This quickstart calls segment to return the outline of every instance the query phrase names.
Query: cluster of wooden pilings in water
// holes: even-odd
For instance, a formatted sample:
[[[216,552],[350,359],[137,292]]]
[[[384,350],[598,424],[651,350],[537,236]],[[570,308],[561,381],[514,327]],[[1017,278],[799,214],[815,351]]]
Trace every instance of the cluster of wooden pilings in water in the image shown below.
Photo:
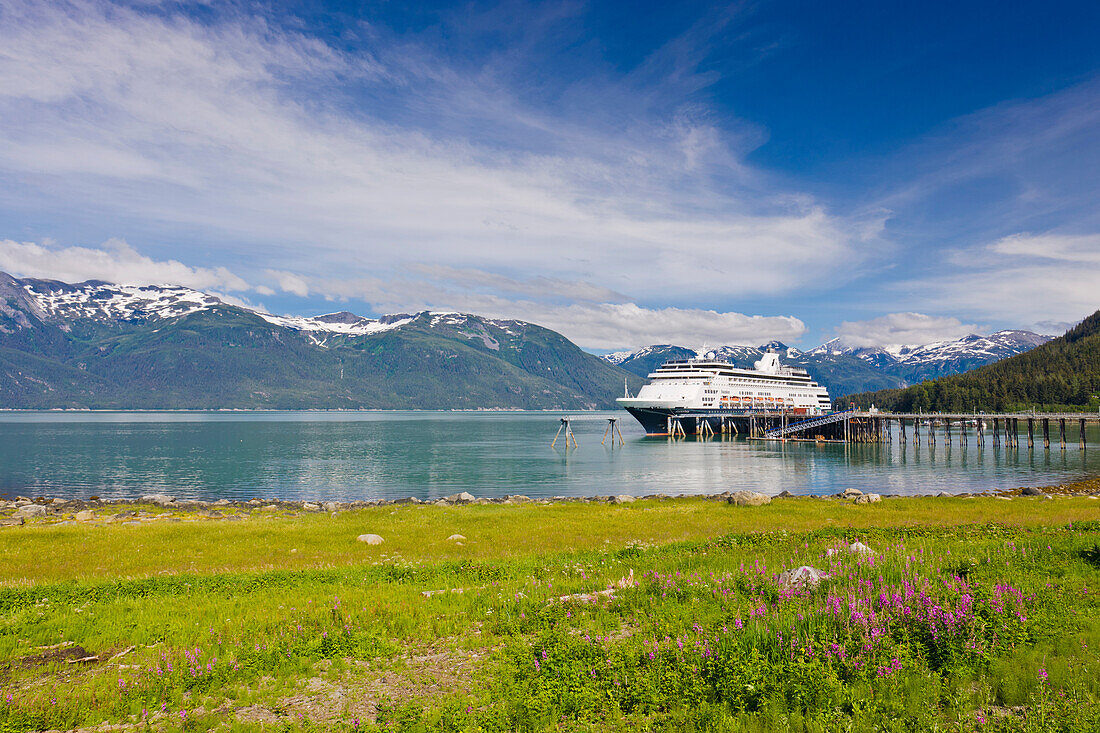
[[[1022,439],[1026,439],[1026,446],[1033,449],[1038,443],[1050,449],[1053,438],[1062,450],[1068,447],[1067,431],[1076,428],[1076,439],[1083,450],[1087,445],[1087,426],[1100,423],[1100,414],[1051,413],[1047,414],[886,413],[853,410],[810,418],[775,411],[737,414],[689,413],[668,417],[668,435],[673,439],[694,435],[701,438],[735,436],[759,439],[857,443],[891,443],[895,429],[902,445],[911,441],[916,445],[969,445],[972,439],[980,448],[989,445],[1019,448]]]
[[[893,430],[897,428],[902,445],[911,441],[915,445],[958,444],[968,446],[972,438],[978,447],[989,445],[1019,449],[1022,437],[1026,442],[1026,447],[1032,450],[1040,440],[1043,447],[1049,449],[1054,436],[1060,449],[1065,450],[1069,443],[1067,439],[1067,426],[1075,427],[1077,441],[1081,449],[1087,448],[1087,428],[1090,423],[1100,424],[1100,415],[1014,415],[954,414],[950,415],[853,413],[849,417],[832,424],[810,429],[805,435],[796,432],[788,434],[779,439],[814,439],[841,440],[848,443],[882,443],[891,441]],[[759,432],[757,437],[764,437],[764,432]]]

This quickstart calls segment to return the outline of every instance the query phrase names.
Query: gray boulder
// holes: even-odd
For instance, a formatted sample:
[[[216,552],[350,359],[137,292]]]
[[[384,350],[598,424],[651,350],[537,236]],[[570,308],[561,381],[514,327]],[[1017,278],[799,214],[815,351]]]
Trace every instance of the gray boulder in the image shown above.
[[[380,536],[376,534],[363,534],[357,537],[357,541],[366,543],[372,545],[381,545],[385,540]]]
[[[89,510],[83,510],[75,513],[75,519],[82,522],[91,521],[95,519],[95,513]]]
[[[627,495],[619,495],[608,498],[609,503],[616,504],[621,504],[632,503],[635,501],[635,497]]]
[[[45,506],[34,504],[27,504],[17,509],[13,515],[13,518],[27,518],[47,515],[47,510]]]
[[[858,541],[851,544],[848,548],[850,552],[860,554],[874,554],[874,551],[868,546]]]
[[[318,504],[309,502],[302,502],[302,509],[306,511],[313,512],[319,511],[322,507]]]
[[[778,583],[781,588],[790,588],[803,585],[814,586],[818,585],[821,581],[826,579],[830,576],[823,571],[817,569],[810,566],[801,566],[796,569],[785,571],[779,576]]]
[[[463,504],[475,502],[476,497],[466,491],[459,493],[450,495],[445,497],[448,502],[458,504]]]
[[[854,502],[856,504],[864,504],[880,502],[882,497],[878,494],[871,493],[869,494],[865,494],[855,497]]]
[[[863,495],[863,492],[857,489],[849,487],[850,488],[846,488],[842,495],[845,498],[852,498]]]
[[[173,497],[161,494],[154,494],[152,495],[144,495],[140,498],[142,502],[156,504],[160,506],[170,506],[176,503],[176,499]]]
[[[737,491],[730,495],[728,499],[728,503],[740,506],[759,506],[769,504],[772,499],[768,496],[759,492],[743,491]]]
[[[460,541],[468,539],[460,534],[453,534],[447,538],[450,541]]]
[[[1021,490],[1021,495],[1026,496],[1043,496],[1045,492],[1037,488],[1033,487],[1027,487]]]

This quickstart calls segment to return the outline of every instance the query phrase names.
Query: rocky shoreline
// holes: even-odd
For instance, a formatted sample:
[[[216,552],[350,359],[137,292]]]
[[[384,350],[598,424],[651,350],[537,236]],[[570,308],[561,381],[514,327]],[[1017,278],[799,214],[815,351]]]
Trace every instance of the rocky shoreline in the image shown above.
[[[256,515],[263,516],[310,513],[334,513],[377,507],[413,505],[447,507],[482,505],[547,505],[561,503],[591,503],[628,504],[644,500],[700,499],[744,506],[759,506],[778,500],[846,501],[856,504],[878,503],[884,500],[934,498],[993,498],[1011,500],[1018,497],[1051,499],[1070,497],[1100,498],[1100,478],[1065,485],[994,490],[978,493],[902,495],[867,493],[852,488],[830,495],[796,495],[786,490],[775,496],[745,491],[710,494],[652,494],[638,497],[627,495],[608,496],[532,498],[519,494],[493,498],[480,498],[464,492],[432,500],[410,497],[393,500],[319,501],[268,499],[202,501],[155,494],[138,497],[105,500],[94,497],[85,500],[42,497],[33,498],[18,496],[13,500],[0,500],[0,527],[24,525],[28,522],[53,524],[98,522],[139,524],[150,521],[215,520],[240,521]]]

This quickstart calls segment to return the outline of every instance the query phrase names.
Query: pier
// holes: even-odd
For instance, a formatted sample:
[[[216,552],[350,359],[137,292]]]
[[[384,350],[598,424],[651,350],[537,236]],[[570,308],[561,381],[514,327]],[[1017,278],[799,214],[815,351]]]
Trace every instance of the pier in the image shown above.
[[[1029,449],[1035,448],[1038,440],[1044,449],[1052,448],[1052,433],[1058,449],[1066,450],[1069,434],[1076,438],[1081,450],[1087,447],[1087,425],[1100,425],[1100,413],[892,413],[864,410],[848,410],[809,417],[778,411],[769,411],[737,414],[706,412],[688,412],[668,417],[668,436],[680,437],[692,434],[701,437],[725,435],[767,440],[792,440],[851,443],[887,443],[896,429],[902,445],[912,440],[914,445],[969,445],[972,438],[978,448],[987,446],[1019,448],[1022,438]]]

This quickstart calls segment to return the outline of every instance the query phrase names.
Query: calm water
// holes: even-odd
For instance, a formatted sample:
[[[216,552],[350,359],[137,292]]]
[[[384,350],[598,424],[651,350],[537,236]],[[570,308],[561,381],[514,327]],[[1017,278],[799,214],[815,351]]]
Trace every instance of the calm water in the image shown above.
[[[123,498],[152,492],[197,499],[303,498],[340,500],[408,497],[433,498],[465,490],[482,497],[518,493],[531,496],[708,493],[742,489],[813,494],[831,493],[850,487],[882,493],[907,494],[1052,484],[1100,474],[1100,434],[1089,433],[1090,450],[1079,451],[1074,428],[1068,450],[977,448],[972,435],[969,447],[919,446],[894,444],[849,446],[726,440],[698,441],[645,438],[634,421],[622,413],[585,414],[574,421],[578,450],[551,449],[559,413],[291,412],[255,413],[45,413],[0,413],[0,495]],[[612,449],[599,444],[609,415],[620,417],[626,446]]]

